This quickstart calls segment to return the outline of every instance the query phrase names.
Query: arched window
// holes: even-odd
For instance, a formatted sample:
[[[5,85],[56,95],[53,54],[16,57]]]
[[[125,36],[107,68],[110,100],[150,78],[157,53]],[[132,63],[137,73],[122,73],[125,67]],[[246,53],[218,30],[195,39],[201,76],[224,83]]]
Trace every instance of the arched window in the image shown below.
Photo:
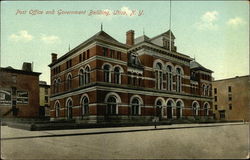
[[[67,117],[68,119],[72,119],[73,115],[73,111],[72,110],[73,104],[72,99],[68,99],[66,102],[68,103],[66,103],[67,111]]]
[[[178,102],[177,100],[176,107],[176,115],[177,119],[181,118],[182,116],[182,110],[184,106],[183,102],[180,100]]]
[[[55,107],[55,116],[56,118],[60,117],[60,106],[59,102],[56,102]]]
[[[134,98],[132,101],[131,108],[131,114],[134,115],[139,115],[139,110],[140,104],[138,98]]]
[[[162,81],[163,83],[163,79],[162,64],[161,63],[157,63],[156,66],[155,70],[156,69],[155,75],[156,73],[155,78],[156,76],[156,89],[162,89],[162,83],[163,85]]]
[[[182,88],[182,73],[180,68],[177,68],[176,71],[176,90],[177,92],[181,92]]]
[[[91,83],[90,82],[90,69],[88,65],[85,69],[85,84]]]
[[[168,119],[172,119],[173,115],[173,111],[174,103],[172,100],[169,100],[167,103],[167,117]]]
[[[173,70],[171,66],[169,64],[167,67],[167,75],[166,73],[167,78],[166,76],[167,82],[167,87],[166,87],[168,91],[171,91],[173,88]]]
[[[71,89],[72,85],[72,75],[70,74],[68,74],[67,79],[67,88],[68,90]]]
[[[198,116],[199,114],[199,106],[198,102],[193,102],[192,106],[193,114],[194,116]]]
[[[205,116],[209,116],[209,109],[210,107],[208,103],[206,102],[204,105],[204,114]]]
[[[117,101],[115,96],[110,96],[107,101],[107,108],[106,112],[107,110],[106,114],[109,115],[116,115],[117,111]]]
[[[110,66],[106,64],[106,66],[105,64],[103,68],[104,70],[104,81],[106,82],[110,82],[111,78],[110,80]]]
[[[79,74],[79,84],[80,86],[84,85],[85,80],[83,79],[85,78],[84,74],[84,70],[82,69],[80,69]]]
[[[87,97],[86,96],[82,98],[81,101],[80,106],[81,104],[82,115],[88,115],[89,113],[89,101]]]
[[[159,117],[160,120],[163,114],[162,111],[163,113],[163,108],[162,101],[161,100],[157,100],[156,105],[156,109],[155,113],[156,111],[156,116]]]
[[[114,72],[114,83],[119,84],[121,83],[121,77],[120,68],[119,67],[115,67]]]

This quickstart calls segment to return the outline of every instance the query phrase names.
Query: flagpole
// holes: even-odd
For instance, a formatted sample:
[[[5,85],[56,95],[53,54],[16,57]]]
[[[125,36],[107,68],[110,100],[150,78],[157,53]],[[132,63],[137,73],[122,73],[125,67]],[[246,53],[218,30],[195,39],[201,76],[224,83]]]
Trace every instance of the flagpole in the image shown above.
[[[170,31],[169,36],[170,38],[169,43],[170,43],[169,47],[170,53],[171,51],[171,0],[170,1],[170,11],[169,24],[169,29]]]

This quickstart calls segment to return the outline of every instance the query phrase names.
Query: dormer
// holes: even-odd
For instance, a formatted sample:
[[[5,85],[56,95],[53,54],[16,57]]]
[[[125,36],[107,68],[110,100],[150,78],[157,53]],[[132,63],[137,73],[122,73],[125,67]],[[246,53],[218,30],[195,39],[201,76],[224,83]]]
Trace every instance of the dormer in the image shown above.
[[[150,40],[151,42],[152,43],[164,48],[168,50],[170,49],[170,32],[171,34],[171,51],[177,51],[177,48],[176,48],[174,40],[175,40],[175,36],[173,34],[169,29],[168,31],[161,34],[155,37]]]

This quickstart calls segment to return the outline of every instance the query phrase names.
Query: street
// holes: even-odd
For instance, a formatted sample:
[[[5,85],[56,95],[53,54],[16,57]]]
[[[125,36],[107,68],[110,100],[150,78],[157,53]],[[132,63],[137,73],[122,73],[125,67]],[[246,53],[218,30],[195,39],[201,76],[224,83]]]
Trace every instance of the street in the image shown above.
[[[157,159],[173,159],[177,158],[181,159],[186,158],[192,159],[199,158],[234,158],[232,159],[245,158],[248,156],[249,148],[249,124],[237,123],[232,124],[179,124],[162,126],[158,126],[155,130],[153,126],[131,127],[107,128],[88,129],[68,130],[40,131],[29,131],[11,128],[7,126],[1,126],[1,158],[4,159],[120,159],[142,159],[146,158]]]

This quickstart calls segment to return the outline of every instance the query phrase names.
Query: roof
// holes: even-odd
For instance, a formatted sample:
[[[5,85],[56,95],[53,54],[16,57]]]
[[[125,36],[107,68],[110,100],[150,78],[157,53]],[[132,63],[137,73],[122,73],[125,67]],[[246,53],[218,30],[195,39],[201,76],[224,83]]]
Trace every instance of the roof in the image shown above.
[[[238,79],[248,78],[250,81],[250,75],[245,75],[243,76],[237,76],[229,78],[222,79],[216,80],[212,81],[214,82],[223,81],[231,80]]]
[[[190,68],[193,70],[200,70],[205,71],[210,73],[214,72],[204,67],[194,60],[190,62]]]
[[[58,61],[52,62],[49,66],[51,67],[52,65],[57,63],[61,61],[69,56],[73,54],[77,51],[79,50],[86,45],[94,41],[98,41],[96,40],[103,41],[109,43],[113,43],[111,44],[116,45],[123,48],[129,48],[129,46],[125,44],[121,43],[105,32],[104,31],[100,31],[94,35],[76,47],[65,54],[61,57],[56,60]]]
[[[135,44],[145,41],[148,41],[150,38],[148,36],[144,35],[136,38],[135,37],[134,43],[135,41]]]
[[[15,69],[11,68],[13,67],[8,67],[4,68],[0,67],[0,72],[8,72],[13,73],[22,74],[31,75],[38,76],[42,73],[37,72],[27,71]]]
[[[150,39],[150,41],[154,39],[158,38],[162,36],[169,36],[169,35],[171,31],[171,38],[174,39],[175,39],[175,37],[172,31],[169,30],[165,32],[160,34],[161,35],[158,35]]]

